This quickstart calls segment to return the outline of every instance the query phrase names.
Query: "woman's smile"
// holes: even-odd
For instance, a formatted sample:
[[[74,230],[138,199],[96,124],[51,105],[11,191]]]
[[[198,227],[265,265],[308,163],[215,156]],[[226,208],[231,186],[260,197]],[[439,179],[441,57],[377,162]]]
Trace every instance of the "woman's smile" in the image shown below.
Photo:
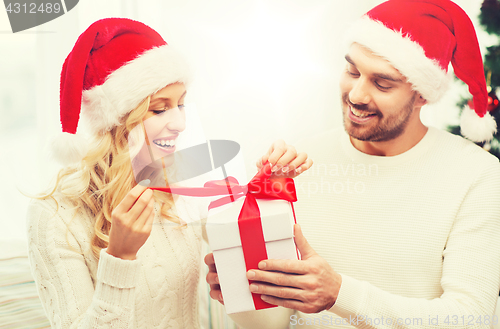
[[[153,144],[162,151],[168,154],[175,152],[176,144],[176,142],[178,135],[174,135],[176,136],[170,136],[162,138],[155,139],[153,140]]]

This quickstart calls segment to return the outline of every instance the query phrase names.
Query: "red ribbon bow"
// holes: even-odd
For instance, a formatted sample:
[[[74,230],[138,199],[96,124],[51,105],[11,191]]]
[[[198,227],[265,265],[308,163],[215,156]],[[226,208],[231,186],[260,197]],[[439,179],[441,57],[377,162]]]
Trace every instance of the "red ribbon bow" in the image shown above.
[[[293,202],[297,201],[295,186],[292,178],[281,178],[269,179],[272,174],[270,164],[266,164],[252,179],[246,186],[239,185],[238,181],[233,177],[229,177],[223,180],[211,181],[207,182],[203,188],[190,188],[172,187],[168,188],[158,187],[152,187],[151,189],[182,195],[191,196],[205,196],[228,195],[210,203],[209,209],[215,208],[232,202],[244,196],[246,197],[241,209],[238,219],[238,223],[243,252],[247,271],[251,269],[258,269],[258,263],[263,260],[268,259],[262,227],[259,208],[256,199],[278,199]],[[276,306],[265,302],[260,298],[260,294],[256,294],[252,293],[255,309],[262,309]]]

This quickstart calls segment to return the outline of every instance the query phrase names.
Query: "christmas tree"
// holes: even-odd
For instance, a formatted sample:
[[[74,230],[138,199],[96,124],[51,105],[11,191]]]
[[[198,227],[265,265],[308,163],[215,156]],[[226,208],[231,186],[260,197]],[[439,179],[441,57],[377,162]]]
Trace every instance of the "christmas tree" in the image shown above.
[[[497,127],[500,127],[500,107],[498,95],[500,92],[500,44],[488,47],[485,55],[484,64],[485,74],[488,91],[488,108],[490,113],[495,119],[497,123]],[[500,0],[484,0],[481,7],[481,12],[479,18],[481,24],[489,34],[500,36]],[[478,144],[481,146],[499,158],[500,158],[500,129],[494,136],[493,141]],[[473,107],[472,100],[464,100],[458,104],[462,108],[466,105]],[[448,129],[455,134],[460,135],[460,126],[452,126]]]

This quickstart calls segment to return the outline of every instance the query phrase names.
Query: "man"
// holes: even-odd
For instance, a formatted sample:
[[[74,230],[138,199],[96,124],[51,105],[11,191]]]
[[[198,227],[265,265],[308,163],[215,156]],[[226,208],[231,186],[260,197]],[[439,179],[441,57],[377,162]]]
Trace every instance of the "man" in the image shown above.
[[[298,188],[297,217],[303,228],[295,227],[295,240],[303,260],[266,260],[259,263],[259,270],[248,270],[247,278],[258,282],[250,286],[251,291],[261,294],[264,301],[287,308],[235,314],[232,319],[249,328],[273,328],[289,324],[323,328],[339,327],[346,328],[486,328],[500,320],[493,316],[500,284],[500,167],[497,159],[474,144],[460,137],[422,125],[419,114],[422,106],[439,100],[446,89],[448,63],[453,63],[455,74],[468,85],[474,99],[474,111],[467,109],[461,129],[468,138],[478,141],[490,140],[496,127],[486,108],[487,94],[481,58],[476,36],[469,18],[457,5],[448,0],[390,0],[370,10],[351,31],[345,69],[340,84],[345,132],[341,130],[328,131],[307,141],[306,150],[316,164],[297,181]],[[212,254],[205,258],[211,270],[206,279],[211,285],[211,298],[221,299]]]

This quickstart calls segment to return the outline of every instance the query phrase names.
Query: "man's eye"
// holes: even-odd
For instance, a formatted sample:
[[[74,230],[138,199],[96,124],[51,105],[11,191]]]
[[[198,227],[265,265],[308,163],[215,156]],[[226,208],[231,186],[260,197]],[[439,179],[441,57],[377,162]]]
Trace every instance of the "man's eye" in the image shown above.
[[[387,91],[391,89],[393,87],[389,86],[383,86],[381,85],[377,82],[375,82],[375,84],[377,87],[378,88],[383,91]]]
[[[346,72],[352,77],[359,77],[359,73],[352,71],[351,70],[348,66],[346,69]]]

